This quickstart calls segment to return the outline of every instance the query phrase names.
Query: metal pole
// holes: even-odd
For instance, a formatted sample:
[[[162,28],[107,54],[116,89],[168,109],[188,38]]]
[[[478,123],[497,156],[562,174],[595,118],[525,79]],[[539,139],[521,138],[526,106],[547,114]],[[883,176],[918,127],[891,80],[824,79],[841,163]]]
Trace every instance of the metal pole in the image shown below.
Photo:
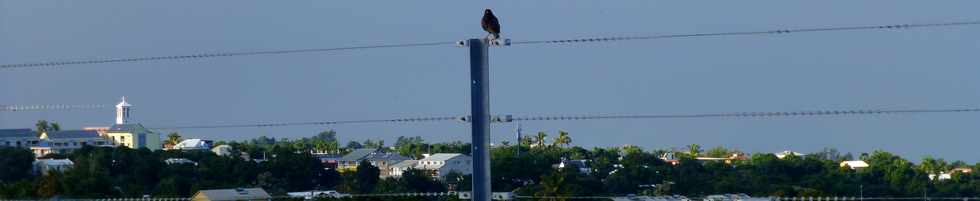
[[[522,146],[522,130],[521,125],[518,121],[516,132],[517,132],[516,147],[516,157],[520,157],[521,150]]]
[[[470,51],[471,92],[472,138],[473,171],[472,198],[473,201],[491,201],[490,159],[489,148],[490,141],[489,134],[490,129],[489,102],[489,81],[488,45],[485,40],[477,39],[469,39],[468,43]]]

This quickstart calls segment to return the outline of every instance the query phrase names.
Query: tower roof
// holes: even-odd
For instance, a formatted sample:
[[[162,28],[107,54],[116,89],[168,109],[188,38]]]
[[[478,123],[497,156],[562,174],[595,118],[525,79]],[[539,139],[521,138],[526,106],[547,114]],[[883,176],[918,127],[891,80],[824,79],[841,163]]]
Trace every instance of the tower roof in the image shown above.
[[[125,96],[121,98],[121,102],[116,105],[116,107],[131,107],[132,105],[127,102],[126,103],[126,99]]]

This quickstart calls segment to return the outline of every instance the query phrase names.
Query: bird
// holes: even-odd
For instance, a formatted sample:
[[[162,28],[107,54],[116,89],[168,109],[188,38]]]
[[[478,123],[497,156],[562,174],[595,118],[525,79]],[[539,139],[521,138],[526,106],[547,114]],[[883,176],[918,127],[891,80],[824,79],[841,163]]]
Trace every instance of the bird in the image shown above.
[[[500,27],[499,23],[497,19],[492,12],[491,9],[486,9],[484,13],[484,15],[481,21],[482,28],[490,34],[491,38],[491,39],[495,39],[499,38],[500,31]]]

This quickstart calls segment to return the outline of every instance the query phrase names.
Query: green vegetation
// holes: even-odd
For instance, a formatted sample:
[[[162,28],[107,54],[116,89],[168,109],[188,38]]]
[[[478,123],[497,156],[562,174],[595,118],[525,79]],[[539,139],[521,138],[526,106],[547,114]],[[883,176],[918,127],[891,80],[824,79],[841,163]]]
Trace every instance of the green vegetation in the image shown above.
[[[853,158],[850,154],[842,155],[832,148],[801,157],[791,156],[781,159],[772,154],[755,154],[742,160],[722,161],[697,161],[698,156],[725,158],[739,151],[717,146],[704,152],[698,144],[689,145],[683,153],[676,153],[680,164],[672,165],[658,158],[665,150],[644,150],[635,146],[587,149],[571,145],[571,135],[562,131],[549,143],[545,142],[548,135],[542,132],[514,144],[495,147],[492,152],[493,191],[512,191],[522,195],[549,196],[591,196],[635,194],[646,195],[665,195],[676,194],[694,196],[723,193],[746,193],[757,196],[857,196],[862,188],[865,197],[888,196],[902,197],[921,196],[924,191],[931,196],[980,196],[980,164],[968,164],[927,157],[917,164],[885,151],[877,151],[857,157],[872,166],[857,170],[839,166],[840,161]],[[470,176],[453,173],[437,180],[420,170],[409,170],[399,178],[377,178],[381,170],[365,161],[354,171],[341,173],[326,167],[309,152],[343,154],[355,148],[384,146],[381,140],[348,143],[348,147],[340,147],[335,132],[326,131],[312,137],[293,140],[262,137],[242,142],[218,142],[232,146],[232,155],[220,156],[208,151],[151,151],[144,149],[85,147],[65,156],[75,162],[75,167],[62,173],[54,172],[41,176],[30,175],[33,156],[27,149],[0,147],[0,199],[64,197],[75,198],[138,197],[149,195],[156,197],[189,197],[199,189],[261,187],[275,195],[283,195],[287,192],[317,189],[359,194],[378,193],[463,191],[470,190]],[[470,145],[462,142],[440,143],[427,143],[419,137],[399,137],[391,151],[417,158],[427,153],[469,153]],[[570,160],[587,160],[588,168],[584,172],[577,168],[554,168],[563,158]],[[929,179],[929,174],[948,172],[954,168],[970,168],[973,174],[954,173],[948,180]],[[198,164],[166,164],[168,158],[186,158]],[[397,200],[424,200],[428,198],[397,198]],[[516,149],[521,149],[521,155],[516,155]]]

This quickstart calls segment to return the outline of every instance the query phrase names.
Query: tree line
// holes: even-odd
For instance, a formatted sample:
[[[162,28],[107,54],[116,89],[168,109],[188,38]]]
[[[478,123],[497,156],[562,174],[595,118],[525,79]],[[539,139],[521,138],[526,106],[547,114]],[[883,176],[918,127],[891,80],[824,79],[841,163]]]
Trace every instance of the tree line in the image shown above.
[[[841,196],[900,197],[920,196],[925,192],[931,196],[980,196],[980,163],[971,165],[960,161],[951,162],[929,157],[917,164],[889,152],[878,150],[855,157],[829,149],[803,156],[790,155],[781,159],[770,153],[756,153],[742,160],[722,161],[701,161],[696,157],[726,157],[739,151],[716,146],[704,152],[699,145],[689,145],[686,151],[674,152],[680,163],[670,164],[659,157],[669,150],[644,150],[635,146],[585,148],[571,145],[571,136],[566,132],[560,132],[552,143],[547,143],[547,134],[543,133],[523,139],[514,144],[508,142],[497,145],[491,150],[492,187],[495,192],[514,192],[520,195],[547,196],[611,196],[631,194],[646,195],[677,195],[698,196],[726,193],[745,193],[755,196]],[[470,176],[455,173],[443,178],[431,178],[422,170],[409,170],[399,178],[379,178],[380,169],[363,160],[356,171],[341,172],[328,168],[312,153],[343,154],[358,148],[378,148],[416,158],[428,153],[469,153],[470,144],[461,142],[427,143],[420,137],[401,137],[390,147],[380,140],[358,142],[352,141],[341,148],[334,131],[325,131],[311,137],[291,140],[262,137],[244,141],[216,142],[232,146],[232,153],[227,156],[219,156],[209,151],[154,151],[121,147],[85,147],[63,156],[51,156],[71,159],[76,164],[70,170],[39,175],[31,174],[31,164],[35,159],[30,151],[22,148],[0,147],[0,198],[11,199],[65,197],[79,198],[140,197],[146,195],[154,197],[191,197],[196,190],[221,188],[260,187],[274,195],[317,189],[359,194],[413,192],[443,192],[449,190],[466,191],[470,189]],[[856,170],[838,165],[840,161],[854,158],[866,161],[871,167]],[[929,174],[948,172],[954,168],[969,168],[973,173],[953,173],[949,180],[929,179]],[[586,167],[555,168],[555,164],[565,160],[585,160]],[[170,158],[185,158],[197,163],[168,164],[164,161]],[[432,198],[397,198],[401,200],[427,200]]]

